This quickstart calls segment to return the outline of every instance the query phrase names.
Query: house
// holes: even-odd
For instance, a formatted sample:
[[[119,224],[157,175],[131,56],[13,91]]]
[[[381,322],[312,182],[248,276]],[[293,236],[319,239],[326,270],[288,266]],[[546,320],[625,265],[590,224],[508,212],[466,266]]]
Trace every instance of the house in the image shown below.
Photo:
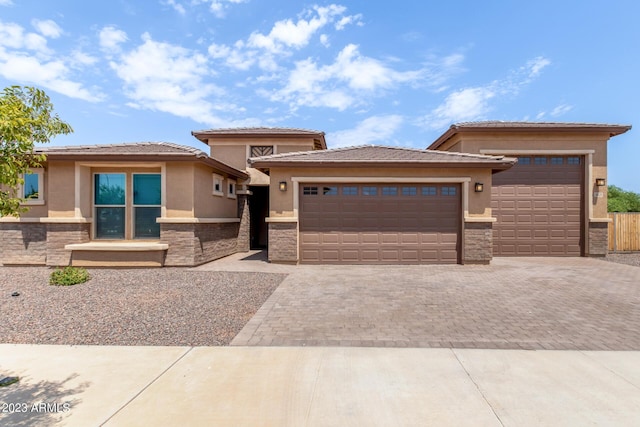
[[[191,266],[252,248],[267,248],[271,263],[386,263],[489,263],[493,256],[604,256],[607,251],[606,153],[608,139],[628,131],[631,126],[575,123],[478,122],[455,124],[426,149],[374,146],[327,149],[324,132],[285,128],[217,129],[193,132],[193,136],[209,146],[209,152],[169,143],[145,143],[43,148],[48,161],[26,178],[24,193],[34,195],[26,202],[32,209],[18,218],[0,218],[0,262],[6,264],[144,266]]]

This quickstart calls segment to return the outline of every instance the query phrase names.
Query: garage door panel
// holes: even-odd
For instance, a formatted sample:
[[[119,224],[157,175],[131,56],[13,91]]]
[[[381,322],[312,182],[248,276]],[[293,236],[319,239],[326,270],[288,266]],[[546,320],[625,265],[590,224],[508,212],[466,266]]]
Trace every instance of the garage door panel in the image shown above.
[[[338,193],[324,206],[323,201],[329,198],[320,191],[315,195],[300,193],[300,227],[301,263],[425,263],[436,262],[455,263],[459,261],[460,227],[460,184],[436,184],[427,186],[436,188],[436,195],[423,195],[421,185],[408,185],[416,188],[416,194],[411,196],[383,195],[382,184],[338,184]],[[456,196],[442,196],[442,186],[456,187]],[[364,196],[364,186],[377,188],[377,196]],[[344,195],[343,186],[356,187],[358,192]],[[402,186],[396,186],[400,194]]]
[[[557,165],[551,165],[548,156],[541,156],[547,158],[547,165],[519,164],[506,171],[494,175],[492,191],[492,211],[497,220],[494,226],[494,255],[513,256],[553,256],[566,255],[577,256],[581,255],[583,204],[583,165],[569,165],[566,160]]]

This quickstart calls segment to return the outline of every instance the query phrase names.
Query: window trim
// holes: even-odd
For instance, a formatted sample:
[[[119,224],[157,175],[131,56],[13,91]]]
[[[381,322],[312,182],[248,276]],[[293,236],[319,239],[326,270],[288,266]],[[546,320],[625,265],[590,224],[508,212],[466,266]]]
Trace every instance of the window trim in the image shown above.
[[[237,182],[236,180],[228,179],[227,182],[227,198],[232,199],[236,199],[237,197]]]
[[[18,194],[19,198],[23,200],[19,203],[22,205],[45,205],[44,192],[44,168],[30,168],[29,170],[31,175],[37,175],[38,189],[38,197],[34,198],[24,199],[24,184],[19,185]],[[20,177],[24,180],[24,174]]]
[[[212,195],[221,197],[224,196],[224,177],[218,174],[214,173],[212,175]],[[216,180],[219,180],[220,190],[216,190]]]

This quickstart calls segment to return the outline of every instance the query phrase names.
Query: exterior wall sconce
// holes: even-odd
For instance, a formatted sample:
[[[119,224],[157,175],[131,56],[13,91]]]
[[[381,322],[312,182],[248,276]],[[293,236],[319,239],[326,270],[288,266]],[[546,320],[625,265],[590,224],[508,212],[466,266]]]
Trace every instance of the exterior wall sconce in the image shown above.
[[[596,178],[595,184],[599,187],[605,186],[606,183],[605,178]]]
[[[476,181],[474,188],[475,192],[483,192],[483,183],[477,182]]]
[[[287,183],[286,181],[283,181],[279,182],[279,190],[284,192],[285,191],[287,190]]]

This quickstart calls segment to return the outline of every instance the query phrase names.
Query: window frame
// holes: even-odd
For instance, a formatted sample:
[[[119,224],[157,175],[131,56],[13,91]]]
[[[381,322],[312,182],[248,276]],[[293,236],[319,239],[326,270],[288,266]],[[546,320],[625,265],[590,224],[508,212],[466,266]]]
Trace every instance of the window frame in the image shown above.
[[[135,201],[135,181],[134,177],[137,175],[158,175],[162,179],[161,173],[155,172],[131,172],[130,177],[131,175],[132,196],[131,199],[131,238],[135,240],[151,240],[160,239],[160,233],[156,238],[155,236],[151,237],[146,236],[140,237],[136,236],[136,216],[137,208],[158,208],[160,211],[160,216],[161,218],[162,198],[162,186],[160,186],[160,204],[136,204]],[[125,204],[126,202],[126,195],[125,197]]]
[[[212,176],[212,195],[217,196],[224,196],[224,177],[218,174],[213,173]],[[219,185],[220,189],[216,191],[216,186],[217,182],[215,181],[219,181]]]
[[[29,168],[30,174],[24,174],[20,177],[24,180],[26,175],[36,175],[38,188],[37,190],[38,196],[34,198],[28,198],[28,199],[24,197],[24,183],[19,185],[18,192],[18,196],[21,200],[20,205],[45,205],[44,190],[44,168]]]
[[[237,180],[227,179],[227,198],[232,199],[236,199],[237,197]]]
[[[92,240],[115,240],[117,241],[128,240],[127,225],[129,213],[127,211],[127,198],[129,194],[129,184],[128,173],[119,171],[111,171],[107,172],[92,172],[92,198],[93,226]],[[124,204],[100,204],[96,203],[97,194],[95,189],[96,187],[96,177],[99,175],[124,175]],[[124,217],[123,238],[98,237],[98,208],[119,208],[124,210],[123,217]]]

